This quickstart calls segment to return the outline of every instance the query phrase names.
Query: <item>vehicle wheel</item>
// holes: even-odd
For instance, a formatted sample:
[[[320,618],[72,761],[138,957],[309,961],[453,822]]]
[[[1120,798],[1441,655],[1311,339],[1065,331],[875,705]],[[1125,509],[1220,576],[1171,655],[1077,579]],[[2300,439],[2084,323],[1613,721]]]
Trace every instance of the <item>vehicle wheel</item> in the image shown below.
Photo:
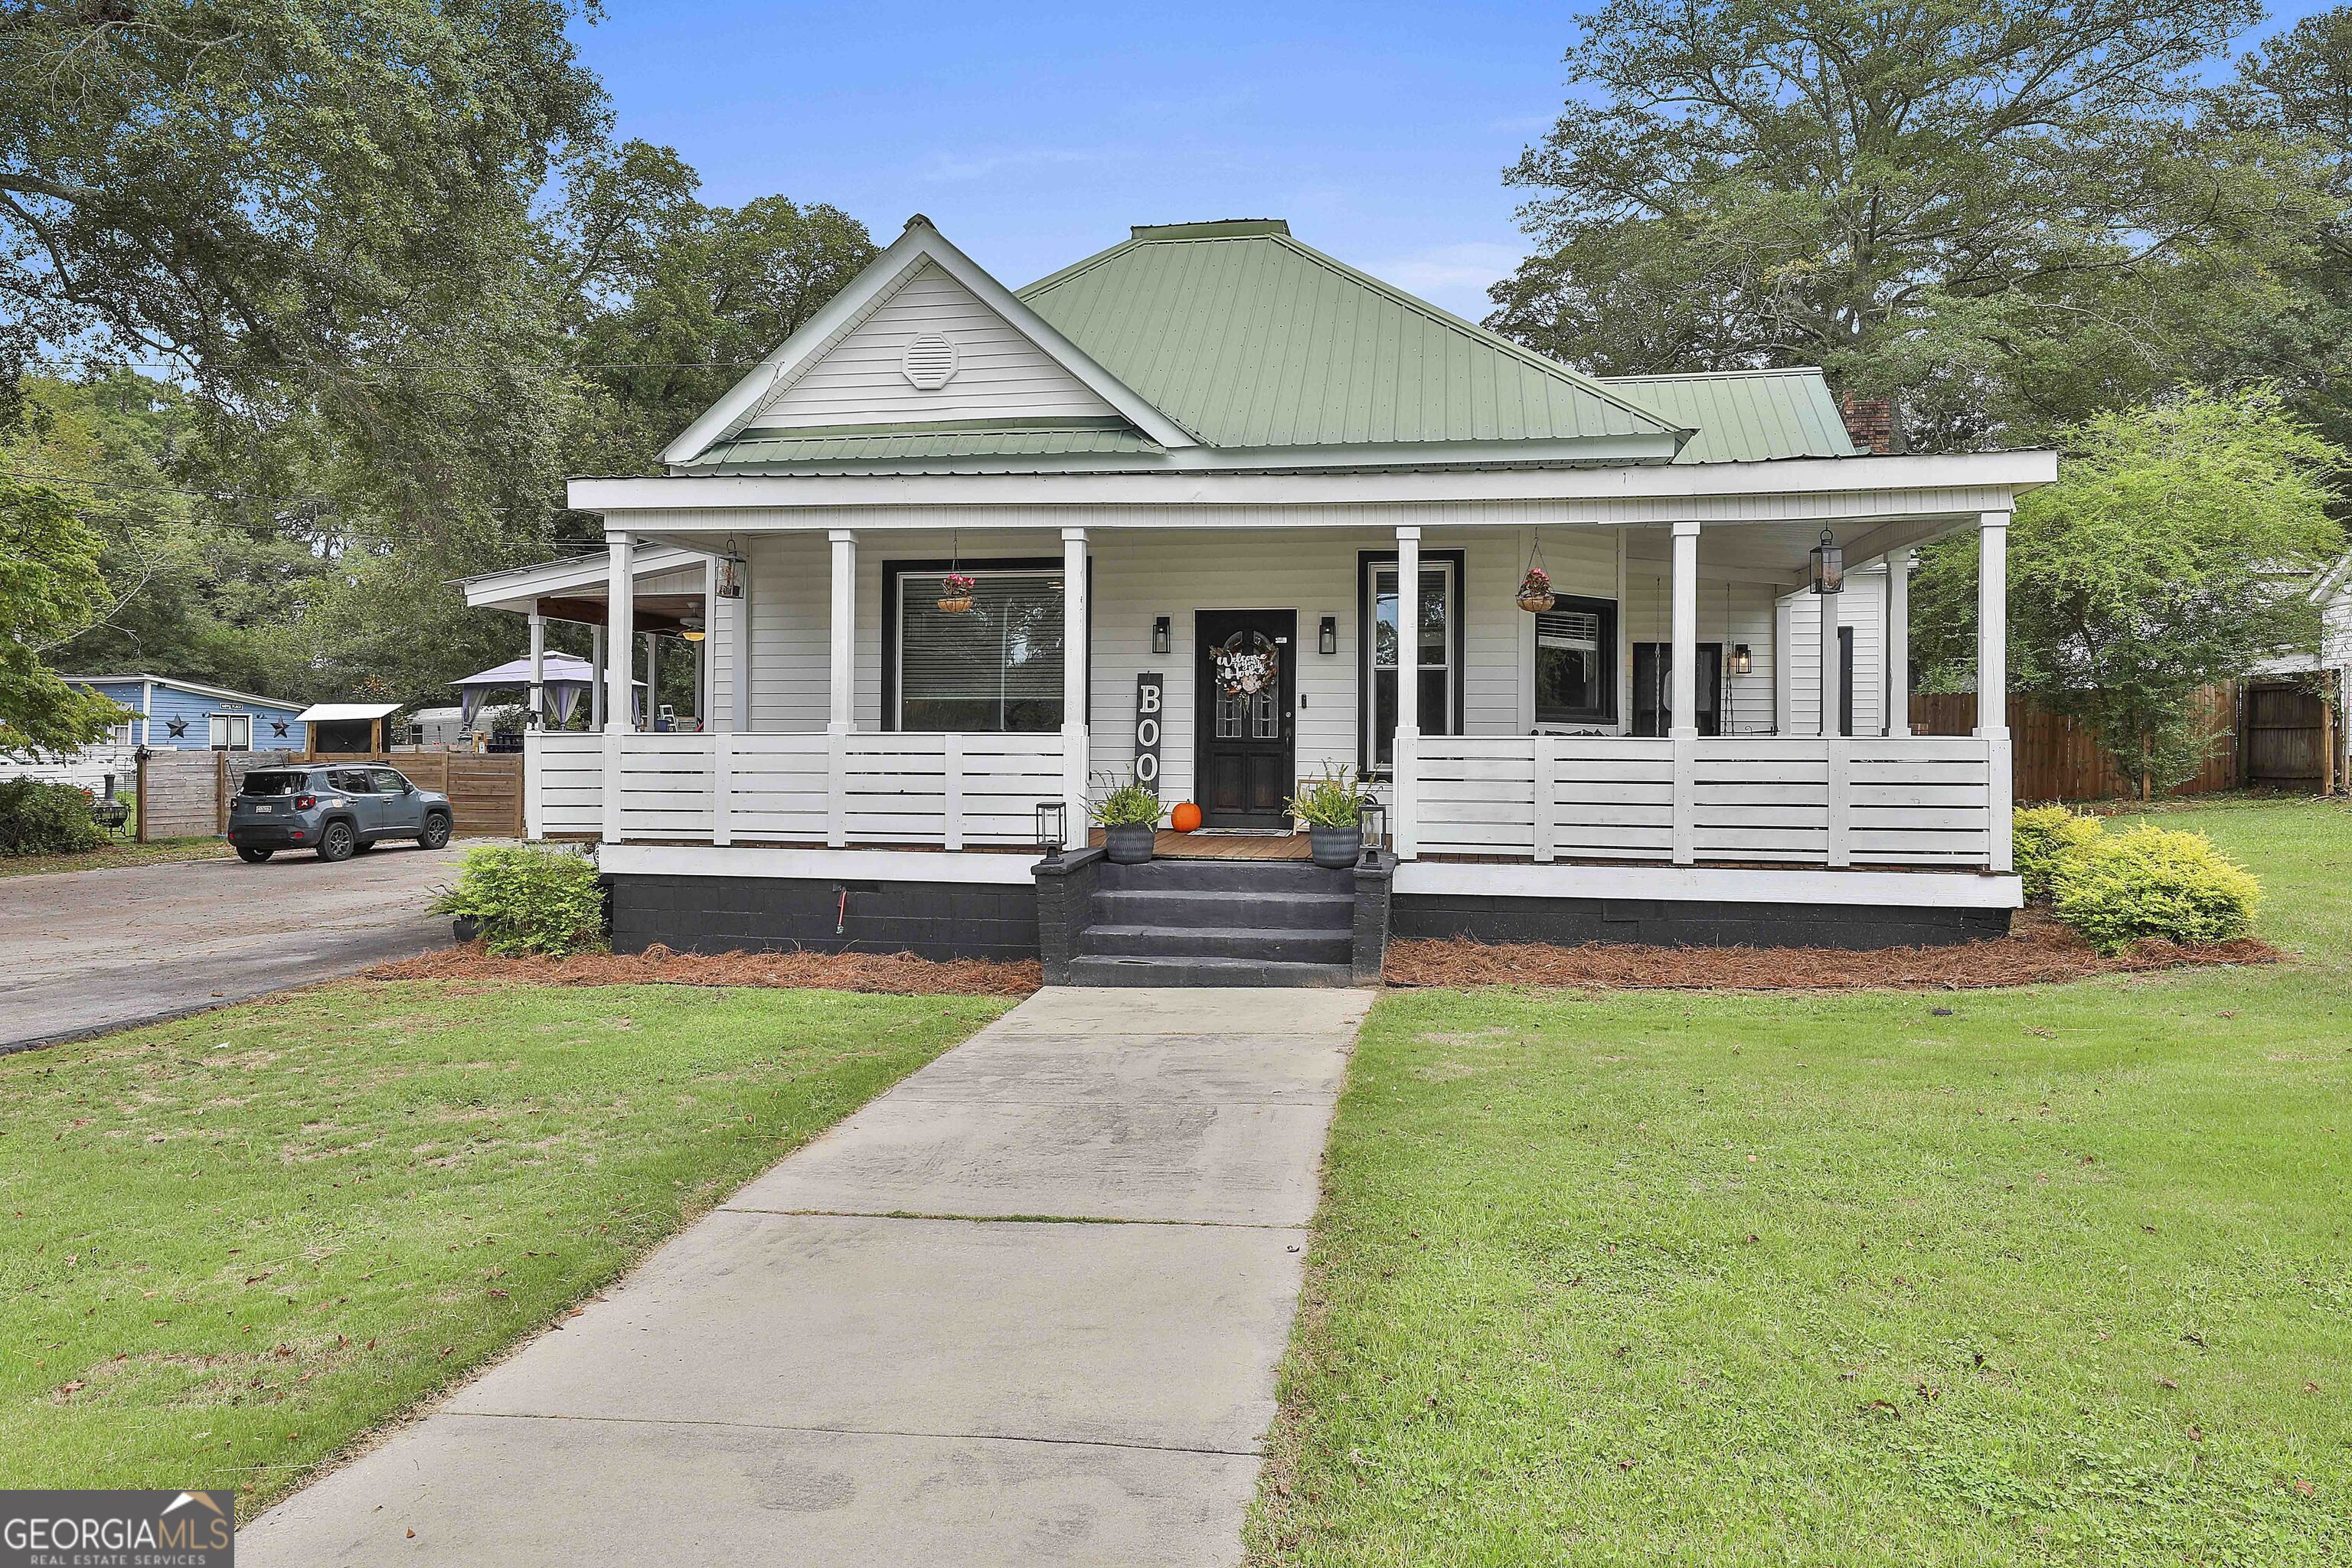
[[[236,851],[240,858],[248,863],[260,864],[270,859],[274,852],[271,848],[241,847]]]
[[[354,854],[357,847],[356,834],[352,825],[346,822],[337,821],[329,824],[324,829],[317,852],[318,858],[325,861],[339,862],[347,859]]]
[[[448,843],[451,833],[450,818],[446,815],[436,813],[427,816],[417,841],[420,847],[426,849],[439,849]]]

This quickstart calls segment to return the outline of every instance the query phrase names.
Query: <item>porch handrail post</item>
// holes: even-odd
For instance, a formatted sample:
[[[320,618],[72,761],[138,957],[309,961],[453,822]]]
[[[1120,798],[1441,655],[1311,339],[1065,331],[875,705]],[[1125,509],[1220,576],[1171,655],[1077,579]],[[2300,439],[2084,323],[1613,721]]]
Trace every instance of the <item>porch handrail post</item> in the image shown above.
[[[608,561],[606,664],[607,711],[615,716],[604,733],[601,776],[602,837],[605,842],[618,842],[622,836],[622,803],[620,784],[624,747],[634,710],[634,536],[625,531],[607,532]]]
[[[538,600],[533,598],[528,618],[530,668],[529,675],[529,707],[530,728],[537,729],[543,727],[545,721],[545,619],[540,609]]]
[[[1885,721],[1884,732],[1890,737],[1909,737],[1909,583],[1915,552],[1906,548],[1891,553],[1886,559],[1887,578],[1885,646]]]
[[[1088,734],[1087,706],[1088,685],[1088,552],[1087,530],[1080,526],[1061,529],[1064,560],[1064,655],[1063,793],[1068,818],[1068,832],[1080,836],[1075,842],[1086,843]]]
[[[1698,545],[1700,524],[1695,520],[1678,520],[1672,524],[1672,584],[1670,702],[1673,716],[1670,731],[1674,775],[1671,837],[1673,862],[1679,865],[1692,864],[1696,858],[1696,683]]]
[[[1395,853],[1400,860],[1418,858],[1418,761],[1419,591],[1421,528],[1417,525],[1397,526],[1397,585],[1396,720],[1392,744],[1391,831]]]
[[[604,673],[606,637],[605,629],[601,626],[591,629],[591,700],[590,727],[593,731],[601,733],[606,729],[606,680]]]
[[[706,742],[709,749],[712,819],[711,842],[723,847],[732,842],[732,798],[734,792],[735,752],[733,733],[727,731],[715,731],[707,735]]]
[[[837,529],[827,531],[831,546],[829,700],[827,733],[845,736],[855,729],[855,615],[856,557],[856,535],[853,530]]]
[[[2006,558],[2010,512],[1984,512],[1979,518],[1978,736],[1986,741],[1989,814],[1989,869],[2004,873],[2012,870],[2013,789],[2006,685]]]

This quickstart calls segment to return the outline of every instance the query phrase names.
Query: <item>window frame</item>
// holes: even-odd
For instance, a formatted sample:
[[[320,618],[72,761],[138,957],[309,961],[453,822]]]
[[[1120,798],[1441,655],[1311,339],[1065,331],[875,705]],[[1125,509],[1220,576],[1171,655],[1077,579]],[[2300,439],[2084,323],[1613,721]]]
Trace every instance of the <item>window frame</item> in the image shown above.
[[[1066,564],[1061,556],[884,560],[881,590],[882,677],[880,729],[887,732],[953,733],[999,733],[1007,731],[903,731],[900,717],[902,692],[902,578],[961,571],[978,576],[989,574],[1064,575]],[[1085,637],[1088,667],[1086,672],[1087,705],[1091,706],[1093,660],[1096,653],[1093,558],[1090,552],[1087,558],[1087,589]],[[1066,711],[1064,725],[1071,721]]]
[[[1377,711],[1376,671],[1373,664],[1377,570],[1399,565],[1398,552],[1393,549],[1358,552],[1356,609],[1358,637],[1356,713],[1358,771],[1365,777],[1389,777],[1392,770],[1386,764],[1374,764],[1373,714]],[[1456,549],[1420,551],[1420,563],[1423,571],[1441,567],[1451,572],[1448,649],[1451,728],[1440,730],[1423,723],[1423,733],[1462,734],[1465,731],[1467,607],[1465,602],[1466,551]]]
[[[1596,712],[1568,717],[1547,717],[1542,710],[1537,684],[1537,664],[1540,658],[1541,613],[1534,616],[1538,637],[1530,647],[1530,662],[1526,670],[1534,724],[1539,731],[1547,728],[1615,727],[1622,721],[1619,704],[1620,649],[1619,601],[1589,595],[1556,595],[1552,615],[1565,610],[1591,612],[1600,616],[1601,705]]]

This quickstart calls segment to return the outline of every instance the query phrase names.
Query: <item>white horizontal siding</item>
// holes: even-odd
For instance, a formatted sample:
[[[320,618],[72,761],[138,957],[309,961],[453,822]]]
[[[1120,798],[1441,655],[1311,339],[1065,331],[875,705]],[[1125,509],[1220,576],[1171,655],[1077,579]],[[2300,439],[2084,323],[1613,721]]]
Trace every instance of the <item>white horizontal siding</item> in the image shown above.
[[[1791,595],[1788,604],[1790,722],[1786,733],[1819,736],[1821,718],[1820,605],[1831,603],[1840,625],[1854,630],[1854,735],[1884,734],[1886,708],[1885,629],[1886,626],[1885,578],[1883,570],[1865,570],[1849,574],[1844,592],[1826,599],[1807,592]]]
[[[814,426],[999,417],[1110,416],[1117,410],[944,271],[927,261],[851,331],[767,401],[750,423],[760,427]],[[927,331],[945,335],[956,345],[957,371],[946,385],[928,392],[916,387],[902,374],[902,356],[908,341]]]

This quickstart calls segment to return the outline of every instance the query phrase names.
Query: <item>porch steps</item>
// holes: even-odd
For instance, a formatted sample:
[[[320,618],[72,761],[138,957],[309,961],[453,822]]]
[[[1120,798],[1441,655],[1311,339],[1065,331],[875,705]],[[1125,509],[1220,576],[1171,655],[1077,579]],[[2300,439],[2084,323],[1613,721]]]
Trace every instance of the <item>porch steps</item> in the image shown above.
[[[1140,866],[1100,865],[1087,926],[1071,963],[1075,984],[1110,986],[1345,986],[1350,984],[1355,902],[1353,873],[1294,861],[1158,860]]]

